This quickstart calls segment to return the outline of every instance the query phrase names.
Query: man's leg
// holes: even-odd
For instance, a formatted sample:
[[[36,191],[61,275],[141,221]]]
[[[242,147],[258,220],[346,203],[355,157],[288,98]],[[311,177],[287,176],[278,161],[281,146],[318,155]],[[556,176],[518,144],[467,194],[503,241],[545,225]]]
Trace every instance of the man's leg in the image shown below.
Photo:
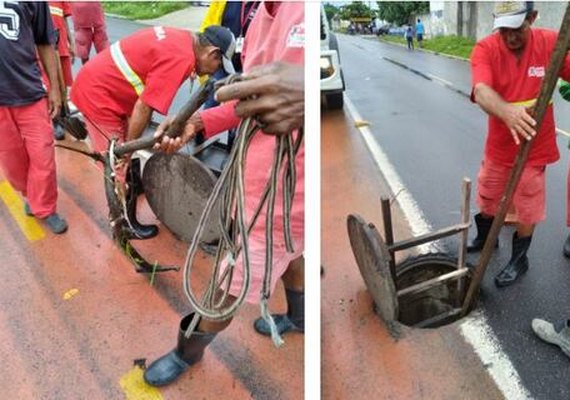
[[[75,36],[76,56],[81,59],[83,65],[89,60],[89,55],[91,44],[92,28],[77,28],[75,31]]]
[[[278,331],[280,335],[287,332],[304,332],[304,257],[302,256],[290,262],[288,267],[282,277],[283,282],[285,287],[287,303],[287,314],[276,314],[272,315]],[[269,326],[263,318],[258,318],[254,323],[254,329],[259,333],[268,336],[272,334]]]
[[[513,197],[513,202],[518,213],[519,221],[517,224],[517,229],[513,236],[512,243],[512,255],[510,261],[495,278],[495,284],[499,287],[508,286],[512,284],[524,273],[529,269],[529,261],[527,255],[532,239],[533,232],[536,224],[545,218],[545,167],[529,167],[524,169],[519,183]]]
[[[57,189],[55,155],[53,144],[53,132],[47,109],[47,102],[43,100],[19,113],[18,122],[27,151],[30,156],[29,164],[27,197],[32,210],[37,217],[44,218],[56,212],[57,200]]]
[[[93,28],[93,41],[97,54],[104,50],[110,45],[106,31],[106,25],[100,25],[102,26],[97,26]]]
[[[20,170],[15,177],[11,171],[17,189],[28,199],[30,211],[37,217],[43,220],[52,232],[58,234],[64,233],[67,229],[67,223],[56,213],[57,199],[57,188],[55,158],[55,153],[53,145],[53,131],[48,113],[47,100],[43,99],[35,103],[24,106],[12,108],[12,117],[17,123],[20,139],[10,139],[16,141],[21,140],[25,149],[23,153],[21,148],[16,150],[15,158],[10,159],[16,163],[7,169],[13,169],[19,163]],[[25,184],[25,191],[21,188]]]
[[[564,353],[570,358],[570,320],[566,320],[560,321],[554,324],[541,319],[534,319],[532,322],[532,329],[538,337],[547,342],[559,346]]]
[[[11,186],[25,197],[27,196],[27,186],[29,163],[29,158],[12,111],[12,107],[0,107],[0,130],[3,136],[0,142],[0,162],[3,172]]]
[[[482,250],[493,223],[496,210],[497,196],[501,189],[503,184],[502,179],[498,179],[502,173],[500,169],[496,171],[493,164],[488,162],[487,160],[483,160],[478,173],[477,191],[477,195],[476,199],[480,212],[474,216],[475,225],[477,232],[476,237],[467,244],[467,252],[477,252]],[[499,244],[497,240],[494,245],[496,249]]]
[[[186,337],[185,333],[196,314],[192,313],[183,317],[180,322],[178,333],[178,340],[175,348],[149,365],[144,374],[144,380],[149,384],[153,386],[164,386],[173,382],[187,370],[191,366],[200,361],[204,353],[205,348],[213,341],[216,335],[230,325],[232,318],[221,321],[213,321],[201,318],[196,328],[190,337]],[[229,295],[223,305],[227,306],[235,302],[236,298]]]

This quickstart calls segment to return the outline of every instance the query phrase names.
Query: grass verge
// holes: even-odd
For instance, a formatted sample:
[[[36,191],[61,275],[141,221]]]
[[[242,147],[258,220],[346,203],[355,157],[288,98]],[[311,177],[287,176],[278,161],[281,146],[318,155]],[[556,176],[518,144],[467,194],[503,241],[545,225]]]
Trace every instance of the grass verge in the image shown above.
[[[122,16],[132,20],[140,20],[157,18],[169,13],[188,7],[188,2],[171,2],[153,1],[151,2],[103,2],[103,7],[105,12]]]
[[[439,53],[454,56],[465,58],[469,58],[472,50],[475,44],[475,39],[455,36],[442,36],[423,41],[423,48],[429,50]],[[398,36],[385,35],[380,37],[380,40],[395,43],[406,45],[406,39]],[[417,41],[414,40],[414,46],[418,47]]]

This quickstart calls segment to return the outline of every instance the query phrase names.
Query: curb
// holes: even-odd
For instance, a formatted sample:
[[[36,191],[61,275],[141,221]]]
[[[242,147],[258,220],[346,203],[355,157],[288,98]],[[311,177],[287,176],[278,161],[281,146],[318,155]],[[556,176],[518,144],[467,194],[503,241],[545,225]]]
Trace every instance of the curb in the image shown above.
[[[413,50],[415,51],[419,51],[432,54],[449,58],[465,62],[471,61],[467,58],[456,56],[438,52],[431,50],[421,48],[417,48]],[[388,41],[378,38],[378,41],[388,44],[401,47],[406,47],[405,45]]]
[[[104,13],[105,17],[110,17],[118,19],[134,21],[138,21],[136,20],[132,20],[129,18],[121,15],[109,13]]]

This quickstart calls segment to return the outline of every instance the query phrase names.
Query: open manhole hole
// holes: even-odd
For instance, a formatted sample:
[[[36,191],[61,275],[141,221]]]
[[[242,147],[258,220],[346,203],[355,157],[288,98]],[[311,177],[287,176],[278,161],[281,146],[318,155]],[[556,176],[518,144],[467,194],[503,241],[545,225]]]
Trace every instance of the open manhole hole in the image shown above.
[[[433,328],[449,324],[459,319],[460,310],[470,283],[470,271],[457,269],[457,259],[444,253],[434,253],[411,257],[396,266],[396,280],[393,280],[390,271],[390,251],[374,226],[365,222],[361,217],[350,215],[347,221],[349,236],[352,249],[365,284],[374,301],[375,311],[390,327],[395,321],[416,328]],[[448,279],[420,291],[415,290],[406,294],[406,289],[411,287],[451,273],[459,274],[465,272],[461,277],[457,276],[453,279]],[[462,288],[457,284],[461,278]]]
[[[459,319],[459,315],[456,310],[461,307],[471,280],[471,276],[469,272],[464,276],[461,292],[456,278],[420,292],[405,294],[398,297],[398,311],[397,320],[405,325],[420,328],[434,328],[449,324]],[[409,258],[397,266],[396,286],[399,291],[412,286],[457,270],[457,259],[444,254],[427,254],[416,257]]]

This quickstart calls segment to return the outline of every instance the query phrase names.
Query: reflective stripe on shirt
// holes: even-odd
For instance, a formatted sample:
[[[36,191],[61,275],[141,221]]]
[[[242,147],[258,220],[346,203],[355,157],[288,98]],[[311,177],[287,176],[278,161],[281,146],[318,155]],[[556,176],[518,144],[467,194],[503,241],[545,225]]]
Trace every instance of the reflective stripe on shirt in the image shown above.
[[[513,102],[509,104],[511,104],[517,106],[523,106],[527,108],[534,106],[537,101],[536,97],[535,99],[525,100],[526,101]],[[550,99],[549,104],[553,104],[553,99]]]
[[[57,16],[63,17],[63,9],[59,7],[49,5],[50,12],[51,14]]]
[[[144,89],[144,84],[140,78],[129,65],[120,47],[120,41],[118,41],[112,45],[111,44],[110,50],[112,58],[115,64],[125,78],[131,85],[135,91],[138,96],[140,96]]]

